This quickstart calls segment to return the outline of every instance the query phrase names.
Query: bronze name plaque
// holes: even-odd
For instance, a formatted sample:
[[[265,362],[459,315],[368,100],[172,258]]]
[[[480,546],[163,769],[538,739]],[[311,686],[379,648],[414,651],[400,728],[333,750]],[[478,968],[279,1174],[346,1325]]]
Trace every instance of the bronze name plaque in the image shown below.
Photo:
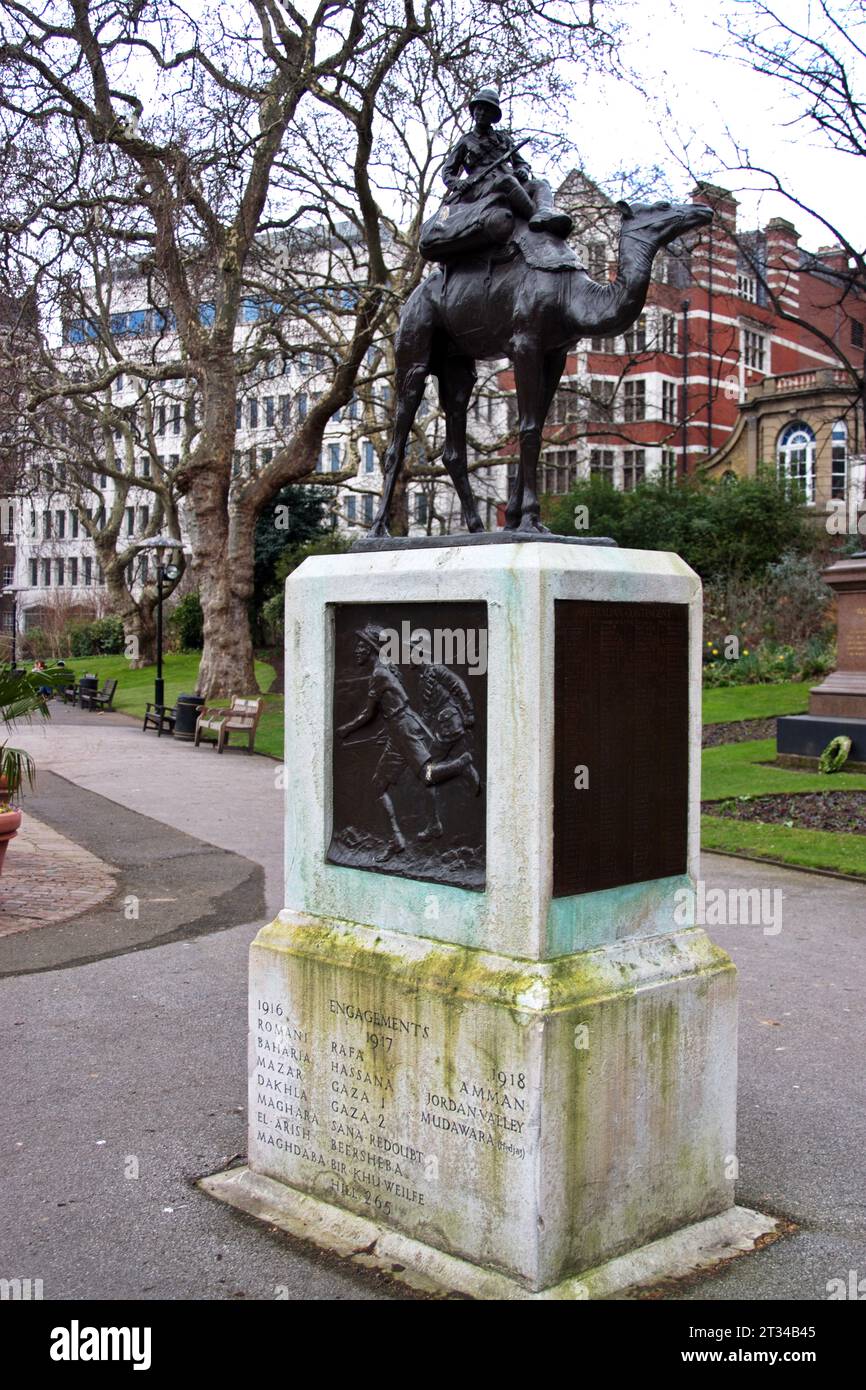
[[[334,604],[333,779],[333,827],[326,859],[334,864],[480,890],[485,887],[485,802],[487,723],[487,618],[486,603]]]
[[[565,601],[555,603],[554,836],[553,896],[574,895],[684,873],[687,866],[688,740],[688,609],[680,604]]]

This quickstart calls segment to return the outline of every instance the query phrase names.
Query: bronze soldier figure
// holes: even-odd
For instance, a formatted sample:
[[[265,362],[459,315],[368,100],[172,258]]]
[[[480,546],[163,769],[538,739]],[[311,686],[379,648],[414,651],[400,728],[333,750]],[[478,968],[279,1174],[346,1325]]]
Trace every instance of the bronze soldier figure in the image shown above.
[[[472,182],[471,192],[478,196],[475,190],[504,194],[515,215],[526,219],[532,231],[549,233],[560,238],[566,238],[572,229],[573,219],[555,206],[551,189],[547,182],[534,178],[529,164],[520,153],[509,133],[493,129],[502,119],[498,91],[488,85],[475,93],[467,105],[474,122],[473,130],[464,135],[449,153],[442,167],[442,175],[451,196],[460,198],[465,181],[460,177],[463,170]],[[491,172],[491,179],[475,183],[473,177],[495,161],[498,167]]]

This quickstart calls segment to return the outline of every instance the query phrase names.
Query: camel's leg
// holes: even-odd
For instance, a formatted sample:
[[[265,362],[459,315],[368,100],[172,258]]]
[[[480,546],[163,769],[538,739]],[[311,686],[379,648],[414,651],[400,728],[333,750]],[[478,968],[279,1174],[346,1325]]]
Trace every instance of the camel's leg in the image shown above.
[[[531,446],[534,450],[534,462],[532,466],[532,491],[535,495],[534,514],[534,523],[527,525],[527,511],[532,509],[529,499],[524,503],[525,484],[524,475],[524,407],[521,402],[520,374],[515,356],[515,368],[520,426],[520,462],[507,504],[504,530],[520,529],[547,530],[539,522],[539,507],[536,489],[537,468],[540,451],[541,433],[562,374],[567,356],[567,350],[559,350],[545,355],[541,358],[541,371],[537,372],[537,357],[533,365],[532,377],[534,384],[529,393],[535,400],[535,390],[541,392],[538,407],[531,411],[533,418],[538,420],[536,442],[534,432],[529,437]]]
[[[484,528],[470,484],[467,462],[466,427],[468,407],[476,380],[475,361],[467,356],[443,356],[440,362],[434,365],[439,381],[440,402],[445,416],[445,443],[442,460],[450,475],[462,507],[464,522],[470,532],[480,532]]]
[[[389,517],[395,485],[403,464],[408,438],[423,395],[427,377],[430,373],[433,336],[433,315],[430,299],[431,277],[415,290],[402,311],[395,343],[396,395],[393,430],[383,461],[383,490],[381,504],[369,532],[370,536],[387,536]]]
[[[380,507],[368,532],[369,536],[385,536],[389,535],[388,522],[395,485],[403,464],[408,438],[423,395],[429,368],[427,357],[422,361],[414,360],[402,367],[398,364],[396,376],[396,402],[393,432],[383,460],[384,483]]]

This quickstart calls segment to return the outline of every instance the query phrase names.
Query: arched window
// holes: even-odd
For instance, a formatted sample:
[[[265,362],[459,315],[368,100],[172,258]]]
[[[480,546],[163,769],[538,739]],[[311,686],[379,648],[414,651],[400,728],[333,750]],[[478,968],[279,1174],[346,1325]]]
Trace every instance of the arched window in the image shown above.
[[[815,503],[815,435],[809,426],[802,422],[797,422],[786,427],[779,439],[777,458],[779,476],[790,482],[801,493],[806,503]]]
[[[847,442],[847,428],[844,420],[837,420],[833,426],[831,440],[831,498],[845,499],[847,492],[848,451]]]

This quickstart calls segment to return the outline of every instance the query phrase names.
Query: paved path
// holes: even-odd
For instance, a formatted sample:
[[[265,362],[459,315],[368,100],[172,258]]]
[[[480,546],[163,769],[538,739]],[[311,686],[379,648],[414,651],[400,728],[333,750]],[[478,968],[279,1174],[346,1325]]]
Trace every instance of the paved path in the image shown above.
[[[116,879],[109,865],[35,816],[29,808],[16,837],[9,846],[0,883],[0,936],[51,925],[92,909],[109,897],[115,891]]]
[[[2,1201],[0,1205],[0,1276],[41,1277],[46,1298],[253,1298],[375,1299],[406,1297],[367,1274],[312,1252],[210,1201],[190,1184],[195,1174],[214,1170],[245,1149],[245,955],[259,920],[62,969],[0,980]],[[830,1279],[866,1274],[866,1105],[862,1046],[866,1030],[866,889],[861,885],[719,857],[707,857],[703,870],[711,886],[778,889],[783,894],[781,931],[767,935],[759,925],[709,928],[737,960],[741,985],[739,1201],[794,1218],[800,1232],[670,1295],[679,1299],[822,1299]],[[111,803],[156,818],[210,845],[237,851],[265,868],[269,914],[280,906],[282,815],[273,762],[240,754],[227,757],[147,736],[123,718],[65,712],[47,732],[27,730],[22,737],[43,765],[103,798],[100,833],[112,834]],[[89,834],[96,835],[96,815],[88,813]]]

